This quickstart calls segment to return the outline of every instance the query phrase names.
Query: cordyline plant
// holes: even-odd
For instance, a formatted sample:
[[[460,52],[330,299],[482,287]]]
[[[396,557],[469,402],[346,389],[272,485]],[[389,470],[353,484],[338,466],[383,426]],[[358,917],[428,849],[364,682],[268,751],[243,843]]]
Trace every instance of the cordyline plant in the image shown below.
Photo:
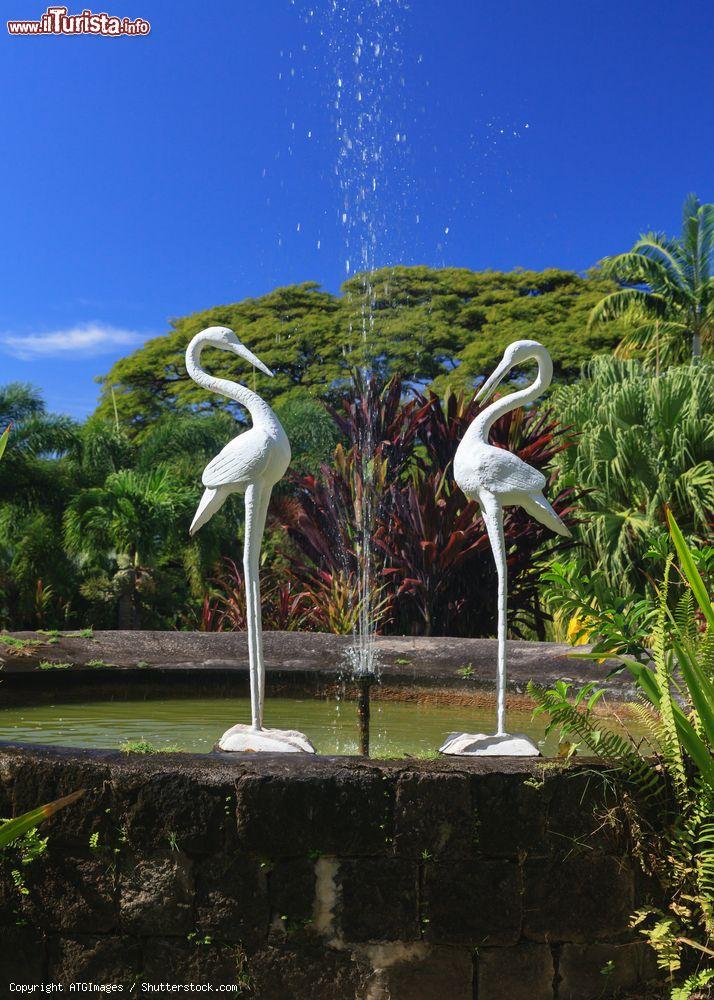
[[[495,566],[477,503],[468,500],[453,482],[451,462],[464,432],[480,410],[475,400],[448,394],[444,401],[434,394],[412,393],[404,403],[402,382],[394,378],[382,390],[370,380],[358,396],[344,400],[342,410],[332,414],[348,446],[337,446],[332,465],[322,467],[320,476],[291,476],[292,494],[281,499],[278,515],[297,551],[288,555],[291,575],[314,600],[330,600],[330,587],[343,599],[345,590],[356,586],[368,555],[373,565],[373,608],[381,631],[427,635],[487,636],[495,631],[495,602],[484,598],[495,593]],[[529,626],[542,635],[546,618],[537,601],[537,554],[551,534],[518,508],[508,508],[504,524],[508,553],[511,625],[516,633]],[[536,469],[545,470],[555,454],[567,446],[566,435],[543,415],[519,412],[506,415],[493,427],[492,444],[510,449]],[[553,498],[554,509],[567,521],[574,493],[568,488]],[[332,614],[324,608],[312,618],[329,620]],[[363,516],[365,503],[371,510],[369,524]]]
[[[203,631],[247,631],[245,586],[243,573],[233,559],[225,558],[219,568],[217,575],[213,581],[213,592],[204,597],[199,628]],[[262,573],[263,580],[262,607],[263,628],[280,631],[291,631],[310,628],[310,605],[306,594],[290,578],[279,580],[276,573]]]

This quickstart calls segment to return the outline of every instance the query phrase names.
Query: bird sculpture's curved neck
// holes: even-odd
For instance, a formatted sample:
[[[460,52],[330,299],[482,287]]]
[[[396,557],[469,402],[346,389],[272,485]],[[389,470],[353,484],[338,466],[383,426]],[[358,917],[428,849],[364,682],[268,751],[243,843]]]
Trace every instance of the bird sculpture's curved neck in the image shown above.
[[[476,418],[469,427],[467,434],[487,443],[491,427],[500,417],[518,407],[534,401],[546,390],[552,381],[553,367],[550,356],[544,348],[539,350],[534,348],[531,357],[537,361],[538,369],[536,377],[530,385],[522,389],[499,398],[486,407]]]
[[[247,408],[250,413],[254,425],[268,429],[276,430],[280,426],[276,416],[269,405],[255,392],[240,383],[211,375],[201,367],[200,360],[203,349],[212,344],[211,338],[198,334],[189,344],[186,354],[186,365],[188,373],[193,380],[207,390],[224,396],[239,403]]]

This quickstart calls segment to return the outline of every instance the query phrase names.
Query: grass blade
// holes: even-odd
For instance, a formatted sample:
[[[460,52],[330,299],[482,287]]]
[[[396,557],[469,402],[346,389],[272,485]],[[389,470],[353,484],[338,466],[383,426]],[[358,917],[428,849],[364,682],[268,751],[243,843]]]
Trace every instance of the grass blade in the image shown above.
[[[50,803],[39,807],[13,819],[7,821],[0,825],[0,849],[4,848],[62,808],[75,802],[85,793],[83,788]]]

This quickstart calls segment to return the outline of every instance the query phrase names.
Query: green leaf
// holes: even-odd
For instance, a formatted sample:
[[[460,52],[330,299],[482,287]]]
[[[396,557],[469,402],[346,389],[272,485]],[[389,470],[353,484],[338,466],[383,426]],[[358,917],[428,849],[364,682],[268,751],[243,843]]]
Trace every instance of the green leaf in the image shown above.
[[[0,459],[3,456],[7,443],[9,436],[11,425],[8,425],[4,432],[0,436]]]
[[[41,806],[20,816],[0,824],[0,849],[3,849],[61,809],[77,801],[84,793],[84,788],[45,805]]]
[[[710,745],[714,748],[714,685],[686,650],[679,642],[675,641],[674,646],[682,674],[687,685],[688,691]]]
[[[684,573],[691,587],[698,604],[710,627],[714,627],[714,608],[703,581],[694,562],[691,552],[671,511],[667,510],[667,514],[671,535]]]
[[[709,749],[700,737],[679,706],[673,702],[672,709],[679,739],[682,746],[692,759],[706,781],[714,786],[714,760]],[[620,658],[635,679],[638,685],[648,699],[659,712],[661,707],[662,693],[653,671],[639,663],[624,658]]]

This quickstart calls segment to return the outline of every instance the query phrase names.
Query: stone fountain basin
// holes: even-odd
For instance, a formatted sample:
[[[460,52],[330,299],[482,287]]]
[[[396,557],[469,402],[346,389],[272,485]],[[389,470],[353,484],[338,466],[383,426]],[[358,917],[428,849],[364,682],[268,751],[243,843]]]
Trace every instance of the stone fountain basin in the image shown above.
[[[611,782],[596,762],[497,758],[381,761],[345,756],[139,754],[0,743],[0,815],[14,815],[81,787],[86,796],[44,825],[49,849],[27,875],[27,894],[15,899],[11,874],[0,866],[0,888],[19,915],[0,937],[0,982],[136,981],[251,985],[254,996],[268,1000],[290,996],[320,1000],[390,996],[398,1000],[429,1000],[445,994],[456,1000],[510,1000],[600,996],[603,965],[613,963],[615,985],[627,991],[657,974],[652,955],[628,923],[631,912],[645,901],[636,866],[601,822]],[[33,632],[18,635],[39,644],[4,656],[1,696],[4,702],[86,697],[226,692],[245,696],[248,688],[246,636],[239,634],[95,632],[92,639],[60,636],[50,645]],[[378,641],[383,664],[381,697],[493,702],[495,640],[387,638]],[[329,693],[338,682],[348,638],[314,634],[266,633],[267,691]],[[601,680],[618,701],[633,694],[624,675],[605,680],[605,667],[568,659],[565,645],[513,642],[509,699],[521,699],[527,680]],[[40,669],[49,661],[72,664],[62,669]]]
[[[4,665],[0,703],[0,739],[92,747],[119,747],[139,740],[157,747],[175,745],[192,752],[208,752],[227,728],[249,721],[247,638],[242,633],[104,632],[83,636],[72,634],[18,633]],[[378,639],[382,681],[371,690],[378,707],[372,722],[372,757],[403,758],[433,753],[452,732],[490,732],[495,722],[495,640],[390,637]],[[358,754],[356,710],[339,707],[357,695],[355,683],[345,665],[350,638],[323,634],[274,632],[265,634],[267,669],[266,725],[305,731],[321,754]],[[570,658],[567,645],[512,641],[507,703],[513,731],[529,735],[547,756],[558,750],[555,733],[542,744],[544,722],[531,720],[532,702],[524,691],[531,677],[549,686],[563,677],[572,678],[576,686],[594,678],[608,688],[610,697],[600,705],[606,713],[629,711],[621,705],[633,696],[627,673],[608,678],[606,667]]]
[[[625,995],[656,974],[653,952],[629,925],[630,914],[647,896],[635,864],[601,820],[611,781],[591,760],[568,764],[530,760],[450,760],[380,763],[356,759],[250,755],[240,760],[182,754],[139,756],[108,752],[0,746],[0,810],[15,815],[51,798],[84,787],[85,797],[44,824],[49,848],[25,873],[26,895],[14,895],[11,874],[0,865],[0,887],[17,913],[0,934],[0,982],[118,982],[127,990],[132,982],[238,984],[260,1000],[349,1000],[369,997],[399,1000],[473,1000],[476,987],[479,1000],[548,1000],[602,996],[602,966],[611,962],[613,984]]]

